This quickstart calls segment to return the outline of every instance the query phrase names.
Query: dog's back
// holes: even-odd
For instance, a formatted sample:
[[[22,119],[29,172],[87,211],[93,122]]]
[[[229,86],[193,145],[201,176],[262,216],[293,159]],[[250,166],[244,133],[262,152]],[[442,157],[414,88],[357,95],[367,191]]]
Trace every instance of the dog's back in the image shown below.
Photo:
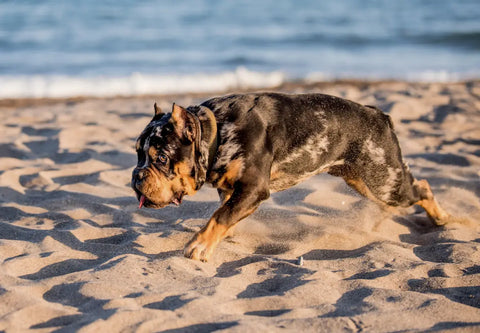
[[[254,94],[232,95],[211,99],[202,104],[213,111],[217,119],[222,143],[228,148],[221,150],[214,168],[220,170],[240,156],[246,156],[253,161],[243,161],[249,163],[265,160],[264,156],[271,156],[270,191],[277,191],[285,189],[314,174],[331,171],[337,175],[342,175],[341,171],[347,168],[350,170],[359,168],[359,159],[365,160],[364,165],[387,168],[386,163],[392,168],[400,171],[404,164],[395,157],[383,156],[386,150],[392,152],[393,156],[397,155],[398,146],[389,117],[375,107],[365,106],[337,97],[321,94],[310,94],[292,95],[273,93],[256,93]]]

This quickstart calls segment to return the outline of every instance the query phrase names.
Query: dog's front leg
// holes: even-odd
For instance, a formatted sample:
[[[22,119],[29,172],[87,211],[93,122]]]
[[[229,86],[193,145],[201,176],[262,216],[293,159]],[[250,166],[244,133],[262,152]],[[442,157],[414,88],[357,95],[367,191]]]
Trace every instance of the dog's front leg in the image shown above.
[[[240,183],[236,183],[232,195],[227,201],[223,202],[221,206],[213,215],[208,222],[205,227],[200,230],[185,247],[184,254],[186,257],[197,260],[207,261],[218,243],[227,236],[229,231],[235,224],[255,211],[261,202],[269,197],[269,191],[266,187],[254,186],[249,186]]]

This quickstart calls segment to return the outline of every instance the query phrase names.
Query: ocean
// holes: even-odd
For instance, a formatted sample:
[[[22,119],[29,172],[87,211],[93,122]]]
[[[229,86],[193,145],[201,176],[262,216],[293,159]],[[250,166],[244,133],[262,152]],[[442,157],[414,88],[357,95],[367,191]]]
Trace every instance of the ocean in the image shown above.
[[[301,80],[310,81],[348,78],[359,79],[391,79],[433,81],[463,80],[480,77],[480,0],[408,0],[401,1],[379,0],[325,0],[321,1],[251,0],[228,1],[212,0],[185,1],[165,0],[120,0],[114,1],[74,0],[0,0],[0,98],[137,95],[184,92],[205,92],[231,89],[272,87],[287,81]]]

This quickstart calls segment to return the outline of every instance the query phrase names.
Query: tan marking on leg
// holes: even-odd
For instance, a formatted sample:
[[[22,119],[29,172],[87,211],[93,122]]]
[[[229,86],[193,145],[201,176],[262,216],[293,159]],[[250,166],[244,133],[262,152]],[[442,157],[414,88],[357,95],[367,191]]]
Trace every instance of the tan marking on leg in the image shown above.
[[[434,196],[429,184],[426,180],[415,180],[414,184],[417,188],[422,199],[416,202],[415,204],[420,206],[425,209],[428,216],[433,223],[438,226],[445,225],[450,217],[450,215],[439,205]]]
[[[377,200],[373,195],[366,185],[363,180],[360,179],[344,178],[345,182],[354,189],[360,194],[372,200]]]
[[[344,178],[345,182],[363,196],[377,203],[377,204],[385,206],[385,203],[382,202],[375,197],[362,179],[358,178],[352,179],[354,178]]]
[[[235,228],[237,224],[236,224],[232,226],[227,230],[225,237],[226,238],[232,238],[234,235]]]
[[[384,210],[388,212],[393,214],[398,213],[398,209],[396,207],[390,206],[384,202],[380,200],[375,196],[373,194],[362,179],[358,178],[352,179],[354,178],[348,178],[344,177],[345,182],[363,196],[374,202]]]
[[[196,234],[185,247],[184,252],[185,257],[206,262],[209,258],[216,247],[220,241],[226,237],[230,228],[224,225],[218,224],[214,218],[211,218],[205,227]]]

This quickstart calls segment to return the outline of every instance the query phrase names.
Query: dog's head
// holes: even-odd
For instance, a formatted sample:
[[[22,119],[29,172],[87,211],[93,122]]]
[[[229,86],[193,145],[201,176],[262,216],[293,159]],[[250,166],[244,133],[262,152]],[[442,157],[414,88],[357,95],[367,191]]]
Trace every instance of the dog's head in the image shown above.
[[[172,113],[162,113],[155,103],[155,114],[153,118],[143,131],[137,140],[136,145],[138,160],[137,166],[133,171],[131,185],[135,192],[140,203],[138,207],[161,208],[171,203],[179,206],[184,195],[193,195],[203,184],[205,180],[206,167],[199,161],[200,155],[199,150],[201,130],[201,124],[197,117],[180,106],[173,104]]]

